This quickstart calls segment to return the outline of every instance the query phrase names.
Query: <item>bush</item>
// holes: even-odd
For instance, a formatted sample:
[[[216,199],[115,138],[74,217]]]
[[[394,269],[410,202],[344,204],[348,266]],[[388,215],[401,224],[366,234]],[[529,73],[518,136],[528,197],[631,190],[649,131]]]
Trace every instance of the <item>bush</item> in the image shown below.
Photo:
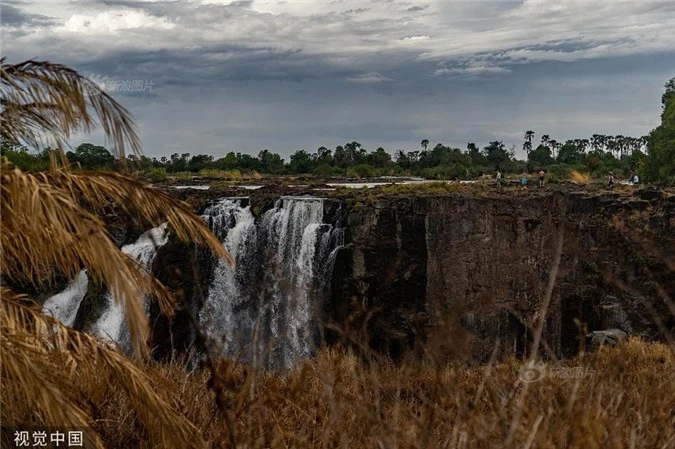
[[[373,177],[375,173],[374,169],[370,165],[363,164],[357,165],[348,169],[347,172],[347,176],[352,177],[360,178],[364,178]]]
[[[167,180],[167,174],[165,168],[153,168],[147,172],[145,176],[149,181],[153,183],[164,182]]]

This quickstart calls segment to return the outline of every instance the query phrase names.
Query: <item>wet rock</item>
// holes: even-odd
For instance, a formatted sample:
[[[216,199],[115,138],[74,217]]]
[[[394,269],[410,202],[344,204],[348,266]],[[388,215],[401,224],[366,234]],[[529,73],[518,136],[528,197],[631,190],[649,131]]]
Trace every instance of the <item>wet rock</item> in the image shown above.
[[[620,342],[625,341],[628,337],[627,333],[619,329],[610,329],[606,330],[594,331],[585,336],[589,339],[591,347],[596,348],[602,345],[607,345],[614,346]]]

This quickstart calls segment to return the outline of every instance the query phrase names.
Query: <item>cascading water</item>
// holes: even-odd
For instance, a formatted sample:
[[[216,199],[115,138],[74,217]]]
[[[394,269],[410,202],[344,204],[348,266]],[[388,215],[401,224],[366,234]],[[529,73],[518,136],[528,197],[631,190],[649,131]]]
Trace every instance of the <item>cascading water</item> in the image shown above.
[[[223,262],[217,266],[207,300],[200,314],[200,320],[208,334],[220,343],[223,353],[254,363],[281,370],[289,369],[297,359],[311,355],[318,337],[320,308],[329,287],[336,251],[343,243],[343,230],[324,222],[324,206],[322,198],[285,198],[281,199],[256,222],[245,199],[223,199],[205,210],[204,217],[236,261],[234,269]]]
[[[43,305],[43,312],[54,317],[61,321],[64,325],[72,327],[75,322],[79,307],[87,292],[88,286],[88,278],[86,274],[86,270],[82,270],[68,286],[64,291],[53,296],[46,300]]]
[[[101,337],[117,342],[120,346],[126,350],[130,349],[129,333],[124,318],[124,312],[121,305],[114,301],[110,290],[106,295],[106,309],[100,317],[92,327],[92,332]],[[144,268],[149,268],[159,247],[167,243],[168,239],[166,224],[163,224],[144,233],[139,237],[135,243],[123,246],[121,249],[124,253],[136,259]],[[147,313],[147,304],[145,304],[146,310]]]

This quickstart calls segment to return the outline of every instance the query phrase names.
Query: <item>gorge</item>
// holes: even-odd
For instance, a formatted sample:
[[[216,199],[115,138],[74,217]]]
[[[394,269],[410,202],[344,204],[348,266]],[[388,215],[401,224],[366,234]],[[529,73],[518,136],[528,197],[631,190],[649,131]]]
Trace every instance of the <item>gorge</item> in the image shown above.
[[[458,358],[471,361],[486,361],[492,354],[526,356],[559,244],[562,250],[543,333],[545,352],[551,357],[571,356],[585,347],[585,335],[594,330],[617,329],[648,339],[666,339],[674,332],[673,294],[675,197],[671,191],[651,188],[617,192],[569,188],[545,189],[540,192],[487,192],[478,187],[443,193],[324,193],[327,197],[317,198],[308,190],[291,195],[279,189],[267,187],[243,195],[235,189],[182,190],[175,194],[193,205],[237,261],[234,269],[194,246],[155,236],[151,241],[123,225],[112,233],[121,246],[146,249],[130,252],[177,296],[182,306],[170,321],[151,300],[148,304],[154,354],[159,359],[190,350],[202,338],[210,350],[279,371],[289,370],[297,360],[310,356],[318,345],[343,343],[362,351],[372,350],[396,358],[423,357],[440,362]],[[44,304],[68,304],[62,315],[82,329],[93,329],[112,312],[107,294],[79,278],[64,291]]]

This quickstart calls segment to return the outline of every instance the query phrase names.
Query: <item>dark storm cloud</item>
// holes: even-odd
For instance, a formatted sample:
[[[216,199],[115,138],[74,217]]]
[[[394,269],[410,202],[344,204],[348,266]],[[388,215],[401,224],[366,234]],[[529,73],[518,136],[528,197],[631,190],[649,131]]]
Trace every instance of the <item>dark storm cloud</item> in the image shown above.
[[[3,2],[0,18],[0,24],[5,27],[9,27],[13,28],[20,27],[24,27],[47,26],[55,23],[54,19],[45,15],[28,13],[10,2]]]

